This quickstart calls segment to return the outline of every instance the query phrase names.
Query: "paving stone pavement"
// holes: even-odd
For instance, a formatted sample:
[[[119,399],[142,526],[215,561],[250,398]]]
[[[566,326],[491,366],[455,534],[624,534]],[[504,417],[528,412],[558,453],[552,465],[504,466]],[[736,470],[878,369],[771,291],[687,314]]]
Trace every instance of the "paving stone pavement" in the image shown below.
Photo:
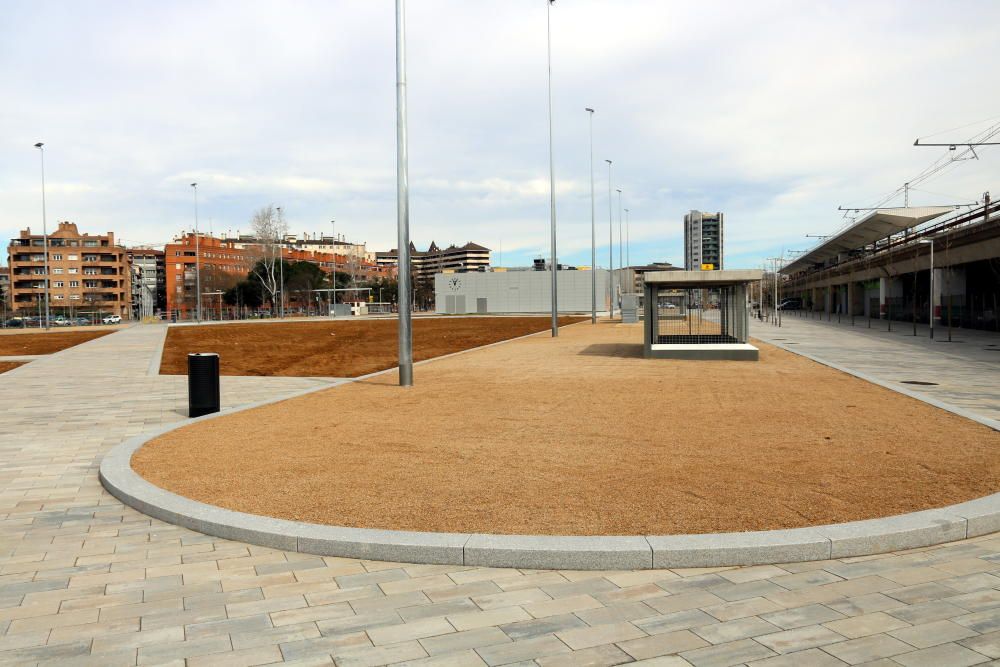
[[[867,318],[856,317],[852,327],[850,318],[842,315],[839,324],[834,314],[829,322],[824,317],[813,320],[808,313],[793,311],[784,315],[780,329],[767,322],[752,321],[751,336],[765,342],[775,342],[797,351],[855,370],[893,385],[958,407],[988,419],[1000,421],[1000,332],[955,328],[951,342],[947,342],[947,330],[935,327],[935,339],[929,339],[927,325],[918,325],[916,337],[911,323],[893,322],[891,333],[885,321],[873,320],[869,329]],[[906,384],[906,381],[931,382],[935,385]]]
[[[743,568],[620,572],[533,571],[364,561],[284,552],[210,537],[156,521],[122,505],[102,489],[96,476],[101,454],[124,439],[159,424],[184,419],[184,379],[145,374],[163,327],[135,327],[31,363],[0,379],[0,665],[384,665],[504,665],[569,666],[633,664],[664,667],[846,665],[1000,665],[1000,534],[929,548],[861,558]],[[315,385],[315,379],[224,378],[223,402],[234,406]]]

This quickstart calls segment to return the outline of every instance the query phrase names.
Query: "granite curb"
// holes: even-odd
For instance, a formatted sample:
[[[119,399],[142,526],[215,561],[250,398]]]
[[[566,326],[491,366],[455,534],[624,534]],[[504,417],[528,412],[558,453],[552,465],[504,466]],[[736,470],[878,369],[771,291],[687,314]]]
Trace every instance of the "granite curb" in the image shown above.
[[[279,402],[346,383],[394,372],[394,368],[339,382],[305,389],[283,396],[160,427],[116,445],[102,460],[99,476],[104,487],[119,500],[152,517],[210,535],[275,548],[312,554],[399,562],[541,569],[617,570],[758,565],[862,556],[936,545],[1000,531],[1000,493],[943,508],[867,520],[802,528],[752,532],[654,536],[576,536],[500,535],[420,532],[342,527],[306,523],[244,513],[197,502],[155,486],[134,472],[130,464],[133,453],[147,442],[170,431],[194,423]],[[807,355],[801,355],[893,390],[897,388]],[[967,415],[942,405],[945,409],[1000,430],[1000,424]],[[483,348],[475,348],[418,363],[426,363]],[[482,347],[504,344],[519,339],[511,339]]]
[[[752,532],[654,536],[573,536],[499,535],[402,531],[341,527],[285,520],[233,511],[184,498],[151,484],[131,470],[130,457],[148,440],[203,418],[167,426],[131,439],[114,448],[100,464],[100,480],[113,496],[149,516],[207,534],[268,547],[311,554],[399,562],[538,569],[620,570],[759,565],[862,556],[930,546],[1000,531],[1000,493],[952,506],[876,519],[803,528]],[[318,391],[312,387],[295,395]]]

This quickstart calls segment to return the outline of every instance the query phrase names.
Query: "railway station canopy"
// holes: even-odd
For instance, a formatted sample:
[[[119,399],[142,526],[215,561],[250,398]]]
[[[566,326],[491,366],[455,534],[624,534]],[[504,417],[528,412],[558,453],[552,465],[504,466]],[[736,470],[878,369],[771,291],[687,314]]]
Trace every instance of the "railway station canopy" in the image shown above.
[[[814,265],[821,264],[841,254],[855,250],[943,215],[954,210],[952,206],[907,207],[878,209],[855,223],[841,230],[784,267],[780,272],[789,275],[806,270]]]

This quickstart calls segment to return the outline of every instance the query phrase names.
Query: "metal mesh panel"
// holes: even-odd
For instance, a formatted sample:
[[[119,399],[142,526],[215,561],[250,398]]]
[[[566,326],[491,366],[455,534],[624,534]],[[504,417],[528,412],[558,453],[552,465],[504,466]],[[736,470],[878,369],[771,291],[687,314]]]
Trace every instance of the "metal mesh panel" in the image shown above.
[[[726,344],[739,342],[737,328],[743,312],[742,308],[736,308],[734,288],[729,287],[708,289],[659,290],[656,297],[656,326],[653,339],[654,344]]]

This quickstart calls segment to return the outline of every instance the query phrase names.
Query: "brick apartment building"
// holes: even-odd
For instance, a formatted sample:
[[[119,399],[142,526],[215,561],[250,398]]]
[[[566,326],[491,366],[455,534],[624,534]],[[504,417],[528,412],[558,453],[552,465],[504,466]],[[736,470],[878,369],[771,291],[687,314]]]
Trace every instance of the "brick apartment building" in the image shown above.
[[[164,247],[166,308],[170,315],[182,320],[195,310],[197,301],[196,278],[197,266],[200,262],[201,284],[203,309],[218,308],[218,296],[207,296],[206,293],[223,292],[245,279],[263,253],[263,246],[253,238],[223,239],[200,233],[197,241],[197,253],[201,256],[196,258],[196,241],[194,233],[188,232]],[[301,249],[283,246],[281,253],[286,262],[306,261],[314,263],[327,273],[333,272],[335,261],[338,273],[350,272],[349,256]],[[392,274],[389,270],[380,268],[373,263],[355,264],[358,280]]]
[[[31,233],[30,228],[21,231],[18,238],[12,239],[8,248],[8,260],[10,275],[10,306],[17,315],[35,315],[44,309],[45,280],[49,280],[50,310],[52,315],[82,315],[93,316],[115,314],[127,320],[130,316],[131,268],[126,250],[115,243],[113,231],[103,235],[80,234],[76,224],[69,222],[59,222],[56,230],[48,235],[48,276],[45,272],[45,243],[43,235]]]

